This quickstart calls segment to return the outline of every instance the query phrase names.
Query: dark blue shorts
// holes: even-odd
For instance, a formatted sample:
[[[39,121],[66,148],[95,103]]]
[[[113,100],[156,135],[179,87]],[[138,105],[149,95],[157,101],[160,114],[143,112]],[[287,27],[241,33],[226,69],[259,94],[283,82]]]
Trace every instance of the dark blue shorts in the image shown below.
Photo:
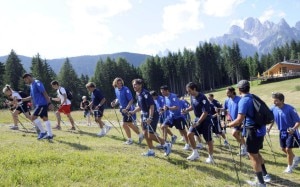
[[[298,145],[300,142],[299,143],[299,139],[296,135],[296,133],[292,134],[292,135],[287,133],[286,129],[285,131],[280,131],[279,137],[280,143],[281,148],[296,148],[300,146]]]
[[[121,113],[123,117],[123,122],[132,122],[136,120],[136,115],[131,116],[123,113]]]
[[[191,127],[190,126],[189,132],[193,132],[196,136],[200,136],[198,135],[202,134],[204,139],[205,139],[206,142],[212,141],[211,127],[211,123],[210,125],[209,121],[206,120],[203,122],[195,128]],[[199,120],[196,117],[195,122]]]
[[[105,108],[101,108],[97,110],[93,110],[94,114],[95,119],[96,118],[100,118],[103,117],[104,109]]]
[[[38,116],[42,118],[44,117],[48,117],[48,106],[46,105],[42,105],[44,106],[38,106],[34,109],[33,116]]]
[[[257,136],[257,133],[255,128],[246,128],[246,140],[247,152],[254,154],[260,153],[259,152],[259,150],[263,148],[263,146],[264,136]]]
[[[148,131],[150,133],[155,133],[156,131],[157,126],[159,118],[159,115],[155,113],[153,116],[153,118],[150,124],[150,126],[145,123],[147,122],[145,122],[148,117],[148,115],[146,115],[142,114],[141,117],[142,124],[143,130]]]
[[[84,111],[84,117],[88,116],[89,114],[90,116],[90,111],[88,110],[86,111]]]
[[[212,132],[216,134],[222,134],[222,130],[221,125],[218,121],[217,119],[211,119],[212,127]]]
[[[22,103],[24,104],[22,104],[15,109],[17,110],[21,113],[25,113],[28,112],[28,108],[26,104]]]
[[[174,125],[176,129],[180,130],[184,130],[186,125],[187,125],[185,119],[182,117],[180,117],[176,119],[172,118],[167,118],[164,122],[163,124],[166,125],[168,125],[171,129]]]

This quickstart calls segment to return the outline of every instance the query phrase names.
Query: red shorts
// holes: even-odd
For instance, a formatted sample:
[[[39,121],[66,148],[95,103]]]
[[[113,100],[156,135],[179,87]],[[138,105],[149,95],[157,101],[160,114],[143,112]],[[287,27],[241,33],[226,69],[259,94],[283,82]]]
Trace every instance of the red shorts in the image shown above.
[[[57,110],[61,113],[68,114],[70,114],[71,110],[71,105],[64,105],[60,106],[61,107]]]

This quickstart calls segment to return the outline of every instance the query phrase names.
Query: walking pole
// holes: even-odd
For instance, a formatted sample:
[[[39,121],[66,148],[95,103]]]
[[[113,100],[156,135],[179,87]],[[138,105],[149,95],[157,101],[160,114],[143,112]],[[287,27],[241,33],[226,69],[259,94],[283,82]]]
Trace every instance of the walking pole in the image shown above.
[[[271,139],[269,133],[267,133],[269,138],[269,140],[268,140],[268,138],[266,138],[267,143],[269,146],[271,150],[276,165],[278,163],[276,162],[276,157],[272,147],[273,148],[271,143]],[[270,140],[270,141],[269,141]]]
[[[108,119],[105,115],[102,116],[118,131],[118,133],[122,134],[121,133],[115,125],[109,120]]]
[[[239,177],[236,165],[236,162],[234,158],[232,148],[230,143],[228,141],[229,148],[232,158],[232,159],[234,166],[236,174],[236,175],[238,182],[239,186],[241,187],[241,183]]]
[[[115,107],[112,108],[114,108],[114,112],[116,116],[118,122],[122,135],[125,141],[125,139],[126,139],[123,133],[121,125],[117,114],[116,111]]]
[[[22,127],[22,128],[26,130],[26,132],[30,132],[28,130],[18,118],[18,121]],[[13,113],[9,108],[10,113],[13,115]],[[15,108],[14,112],[16,110]]]

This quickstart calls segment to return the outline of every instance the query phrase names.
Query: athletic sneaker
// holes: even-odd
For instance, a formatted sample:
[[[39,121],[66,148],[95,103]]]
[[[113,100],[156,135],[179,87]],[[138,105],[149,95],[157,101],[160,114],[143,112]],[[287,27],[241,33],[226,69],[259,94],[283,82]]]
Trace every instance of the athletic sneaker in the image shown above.
[[[229,146],[229,144],[227,140],[224,140],[224,146]]]
[[[45,139],[52,140],[53,138],[53,136],[50,136],[48,135],[42,138]]]
[[[189,150],[190,149],[190,145],[189,144],[185,144],[184,148],[182,149],[185,150]]]
[[[105,125],[105,135],[110,131],[112,127],[108,125]]]
[[[45,133],[40,133],[37,139],[39,140],[45,138],[43,137],[47,136],[47,132],[43,132]]]
[[[213,164],[214,162],[213,158],[210,154],[206,160],[206,163],[209,164]]]
[[[178,136],[174,135],[171,137],[171,143],[174,144],[176,143],[177,137]]]
[[[124,142],[125,145],[129,145],[133,144],[133,140],[128,140]]]
[[[237,155],[246,156],[247,156],[247,151],[245,147],[242,147],[239,154]]]
[[[52,129],[54,129],[61,130],[61,126],[57,125],[57,126]]]
[[[296,156],[294,156],[293,162],[291,167],[293,168],[293,169],[297,167],[300,161],[300,157]]]
[[[144,139],[144,135],[142,134],[139,135],[138,144],[141,144]]]
[[[271,181],[271,178],[269,174],[265,174],[267,175],[263,176],[264,181],[268,183],[269,182]]]
[[[265,183],[269,183],[271,180],[271,178],[269,174],[267,174],[264,176],[263,177]],[[258,178],[256,177],[255,176],[255,181],[259,182],[258,181]]]
[[[13,125],[9,127],[11,128],[9,129],[14,130],[19,130],[19,127],[17,125]]]
[[[105,136],[105,132],[103,128],[98,134],[97,132],[97,136],[101,136],[99,137]]]
[[[249,186],[262,187],[266,187],[266,183],[263,184],[258,182],[259,181],[254,180],[256,181],[252,181],[248,180],[247,182],[246,180],[247,184],[251,185]]]
[[[146,156],[150,157],[150,156],[154,157],[155,156],[155,152],[150,150],[149,149],[146,153],[142,153],[142,156]]]
[[[194,150],[191,155],[188,157],[187,156],[187,160],[193,161],[199,159],[200,157],[198,152],[194,152]]]
[[[166,143],[166,145],[164,147],[165,152],[165,156],[168,156],[171,152],[171,145],[172,147],[171,143]]]
[[[197,149],[203,149],[203,144],[202,143],[198,143],[196,146]]]
[[[284,170],[284,174],[285,173],[289,174],[293,172],[292,167],[288,167]]]

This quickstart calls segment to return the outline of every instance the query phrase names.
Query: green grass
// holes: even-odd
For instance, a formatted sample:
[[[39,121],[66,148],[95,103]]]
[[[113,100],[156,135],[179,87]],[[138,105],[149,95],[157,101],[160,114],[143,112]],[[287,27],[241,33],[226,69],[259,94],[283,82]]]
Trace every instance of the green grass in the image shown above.
[[[179,141],[173,146],[173,150],[169,157],[165,157],[162,150],[156,150],[156,158],[145,158],[140,155],[147,150],[145,141],[140,145],[134,144],[130,146],[123,145],[123,137],[114,127],[106,137],[99,138],[95,134],[100,131],[94,122],[91,127],[87,127],[81,111],[73,112],[73,116],[82,131],[71,132],[67,131],[69,127],[62,125],[62,131],[54,130],[55,137],[53,143],[43,140],[38,142],[34,133],[28,133],[24,130],[14,131],[9,130],[8,125],[12,123],[9,111],[1,110],[0,115],[0,163],[1,167],[0,174],[0,186],[198,186],[238,186],[233,161],[229,150],[220,144],[219,139],[214,138],[215,146],[214,156],[216,165],[205,164],[207,150],[200,150],[200,161],[190,162],[185,159],[191,152],[182,151],[184,144]],[[286,167],[286,159],[279,146],[277,134],[275,130],[271,137],[272,145],[276,158],[276,164],[267,141],[264,142],[264,147],[262,154],[266,161],[266,166],[273,179],[271,186],[300,186],[300,167],[294,170],[293,174],[283,174],[282,172]],[[300,95],[297,91],[293,90],[292,81],[300,81],[296,79],[268,85],[253,86],[253,92],[266,99],[273,90],[284,92],[288,98],[292,95]],[[237,144],[232,138],[228,129],[227,137],[233,146],[234,158],[236,162],[240,180],[243,186],[247,186],[244,181],[254,177],[250,161],[243,157],[240,166],[237,154],[239,148]],[[119,127],[113,110],[106,110],[105,115],[115,126]],[[222,96],[225,100],[225,91],[223,90],[215,93],[217,99],[222,101]],[[23,118],[19,118],[28,129],[32,126]],[[49,117],[54,127],[55,123],[54,114],[50,113]],[[300,155],[300,149],[294,149],[295,154]],[[132,135],[134,141],[138,139],[137,134]],[[69,125],[67,118],[63,116],[63,120]],[[296,106],[297,102],[290,100]],[[173,130],[177,135],[177,131]]]

